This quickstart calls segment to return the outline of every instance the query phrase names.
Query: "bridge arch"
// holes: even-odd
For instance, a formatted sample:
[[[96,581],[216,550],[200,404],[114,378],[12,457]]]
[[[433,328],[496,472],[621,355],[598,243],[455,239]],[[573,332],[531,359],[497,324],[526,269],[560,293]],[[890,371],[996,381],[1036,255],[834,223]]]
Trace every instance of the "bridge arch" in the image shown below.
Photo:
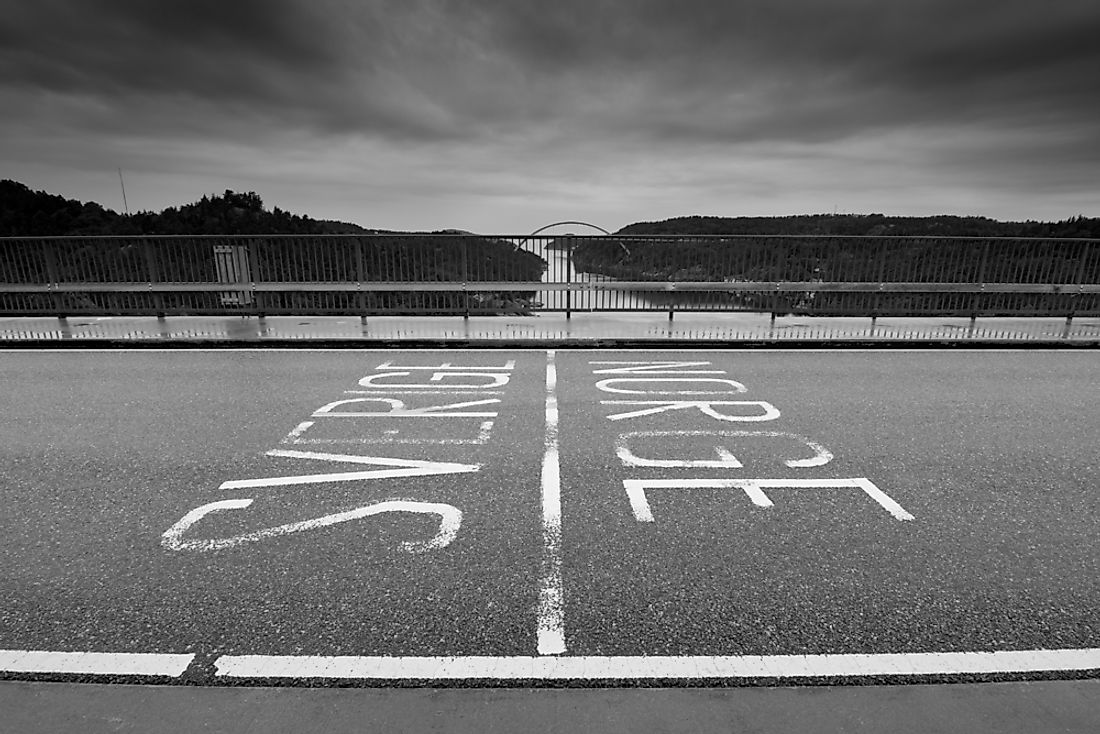
[[[572,225],[585,226],[599,231],[606,235],[611,235],[612,233],[602,227],[586,222],[574,220],[565,220],[546,225],[535,230],[526,237],[533,237],[542,232],[557,226]]]
[[[595,229],[607,236],[613,236],[611,232],[598,225],[577,220],[563,220],[540,227],[522,239],[517,245],[517,249],[527,243],[530,239],[543,232],[558,226],[571,225],[583,226]],[[622,249],[629,255],[630,251],[621,241],[617,241],[618,246]]]

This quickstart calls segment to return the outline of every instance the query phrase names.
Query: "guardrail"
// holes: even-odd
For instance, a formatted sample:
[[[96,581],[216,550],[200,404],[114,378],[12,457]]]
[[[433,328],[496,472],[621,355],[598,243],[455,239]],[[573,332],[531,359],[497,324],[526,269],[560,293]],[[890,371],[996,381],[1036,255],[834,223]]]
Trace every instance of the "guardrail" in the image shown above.
[[[292,235],[0,238],[0,315],[229,315],[522,314],[538,311],[753,311],[775,314],[895,316],[947,315],[1100,316],[1100,240],[919,237],[769,236],[492,236],[449,234]]]

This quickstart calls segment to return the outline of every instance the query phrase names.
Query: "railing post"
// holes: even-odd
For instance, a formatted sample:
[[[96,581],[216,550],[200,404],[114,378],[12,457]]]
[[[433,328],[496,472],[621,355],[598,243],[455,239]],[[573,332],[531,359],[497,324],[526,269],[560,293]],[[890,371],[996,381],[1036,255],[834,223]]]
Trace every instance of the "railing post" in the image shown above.
[[[774,330],[776,317],[779,306],[780,293],[779,284],[783,281],[787,271],[787,263],[788,249],[785,241],[779,240],[779,253],[777,257],[777,265],[775,273],[775,279],[777,284],[773,292],[771,306],[771,329]]]
[[[673,288],[669,301],[668,321],[671,323],[674,317],[674,310],[677,299],[679,295],[675,289],[675,281],[673,281],[672,289]],[[695,263],[687,263],[693,265]]]
[[[255,314],[262,320],[265,316],[264,308],[266,299],[256,288],[257,281],[261,281],[259,241],[255,239],[249,239],[246,246],[248,255],[248,267],[249,287],[252,298],[253,310]]]
[[[986,239],[983,245],[982,255],[975,282],[984,292],[984,283],[986,274],[990,245],[990,241]],[[982,292],[976,291],[971,295],[970,322],[970,331],[971,335],[975,328],[978,309],[978,299]]]
[[[154,284],[159,282],[159,277],[155,254],[151,243],[147,238],[143,238],[142,242],[143,246],[143,253],[146,265],[147,275],[150,291],[152,294],[154,307],[158,320],[163,320],[165,317],[165,310],[163,294],[158,291],[153,291]]]
[[[882,295],[882,291],[885,279],[886,255],[888,240],[879,240],[879,253],[876,277],[879,285],[879,291],[874,294],[871,318],[871,329],[873,335],[877,322],[878,313],[881,309]]]
[[[470,314],[470,293],[468,287],[469,280],[468,257],[468,239],[464,237],[460,240],[461,244],[460,252],[461,258],[461,266],[463,289],[462,294],[464,310],[464,320],[468,321]]]
[[[365,280],[365,264],[361,238],[356,237],[354,241],[355,272],[358,291],[357,294],[357,307],[360,313],[360,317],[361,323],[366,323],[366,294],[362,289],[362,284]]]
[[[565,244],[566,254],[566,281],[567,285],[571,285],[573,281],[572,278],[572,254],[575,238],[570,235],[566,235],[562,238]],[[572,301],[572,290],[567,288],[566,293],[566,316],[567,320],[571,319]]]
[[[47,271],[52,304],[60,320],[66,320],[66,315],[63,311],[63,302],[60,293],[56,290],[59,283],[59,271],[57,263],[56,254],[52,241],[48,240],[44,242],[44,255]]]
[[[1075,313],[1080,290],[1079,288],[1077,292],[1072,292],[1069,296],[1069,305],[1062,336],[1063,339],[1068,338],[1069,333]],[[1091,242],[1087,241],[1082,243],[1082,250],[1079,265],[1074,280],[1074,284],[1079,286],[1083,283]]]

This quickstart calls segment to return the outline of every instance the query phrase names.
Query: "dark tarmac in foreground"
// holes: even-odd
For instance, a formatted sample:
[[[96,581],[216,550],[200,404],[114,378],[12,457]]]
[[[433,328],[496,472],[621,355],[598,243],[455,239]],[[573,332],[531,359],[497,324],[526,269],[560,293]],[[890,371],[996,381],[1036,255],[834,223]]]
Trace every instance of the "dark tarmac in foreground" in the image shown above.
[[[529,732],[533,734],[590,731],[611,734],[645,732],[751,732],[943,734],[961,732],[1092,734],[1100,717],[1100,680],[1079,681],[896,686],[720,689],[456,690],[249,688],[218,688],[10,682],[0,684],[0,732],[15,734],[149,732],[164,734],[276,734],[311,731],[420,733],[445,732]]]
[[[1095,685],[1100,652],[1097,464],[1099,364],[1093,351],[806,351],[454,350],[427,351],[25,351],[0,353],[8,419],[0,427],[7,512],[0,520],[9,559],[1,580],[9,593],[0,611],[1,701],[20,731],[144,729],[154,711],[167,712],[161,731],[194,730],[245,715],[233,731],[301,731],[322,716],[339,730],[356,730],[354,711],[385,730],[562,729],[876,731],[1023,731],[1092,731],[1100,718]],[[84,655],[182,655],[180,672],[143,687],[141,675],[73,671],[90,662]],[[581,674],[522,679],[509,666],[540,655]],[[416,689],[300,690],[238,687],[252,685],[429,686]],[[37,669],[11,651],[72,652],[66,662]],[[695,667],[672,675],[630,662],[641,657]],[[412,661],[388,676],[368,672],[375,659]],[[416,660],[458,660],[421,676]],[[530,690],[543,684],[599,690]],[[558,527],[548,497],[557,487]]]

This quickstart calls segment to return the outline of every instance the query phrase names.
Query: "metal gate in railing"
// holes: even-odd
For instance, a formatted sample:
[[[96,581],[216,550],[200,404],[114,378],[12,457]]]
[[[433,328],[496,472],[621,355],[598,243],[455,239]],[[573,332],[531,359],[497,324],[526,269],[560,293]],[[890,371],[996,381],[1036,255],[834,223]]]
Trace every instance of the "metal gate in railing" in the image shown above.
[[[451,233],[437,234],[73,237],[0,239],[0,315],[439,314],[528,314],[539,311],[738,311],[814,315],[1000,315],[1055,316],[1100,315],[1100,240],[1074,239],[797,236],[667,236],[565,235],[497,236]]]
[[[234,284],[247,289],[228,291],[222,291],[219,296],[221,304],[227,306],[250,306],[253,302],[253,296],[250,284],[251,272],[248,255],[248,248],[244,245],[214,245],[213,249],[219,284]]]

